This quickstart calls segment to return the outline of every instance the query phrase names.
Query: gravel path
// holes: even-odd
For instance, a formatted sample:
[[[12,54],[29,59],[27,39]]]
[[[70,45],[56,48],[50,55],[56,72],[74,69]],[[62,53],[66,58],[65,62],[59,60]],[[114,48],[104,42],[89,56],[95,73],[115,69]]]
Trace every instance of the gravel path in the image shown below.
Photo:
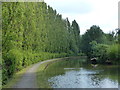
[[[56,59],[50,59],[52,60],[48,60],[41,62],[38,63],[33,65],[32,67],[27,70],[25,74],[24,74],[20,80],[21,81],[19,81],[12,87],[15,88],[39,88],[37,87],[36,76],[36,71],[39,66],[44,63],[55,60]]]

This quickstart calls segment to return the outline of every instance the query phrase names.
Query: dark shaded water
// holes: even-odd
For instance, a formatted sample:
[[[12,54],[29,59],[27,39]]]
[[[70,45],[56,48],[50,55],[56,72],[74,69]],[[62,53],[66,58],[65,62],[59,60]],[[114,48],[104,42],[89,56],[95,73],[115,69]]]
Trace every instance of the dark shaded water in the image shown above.
[[[68,59],[59,61],[51,64],[47,67],[46,72],[47,77],[49,77],[48,80],[49,84],[50,82],[51,87],[56,88],[118,88],[118,67],[114,65],[111,66],[107,65],[99,65],[96,67],[91,66],[91,64],[88,64],[85,59],[77,59],[73,58],[75,59]]]

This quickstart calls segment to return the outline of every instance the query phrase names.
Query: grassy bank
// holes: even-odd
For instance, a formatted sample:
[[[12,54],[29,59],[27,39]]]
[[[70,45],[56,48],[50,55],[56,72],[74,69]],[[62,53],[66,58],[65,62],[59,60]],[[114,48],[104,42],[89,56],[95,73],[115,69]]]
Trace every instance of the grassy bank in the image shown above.
[[[23,69],[15,74],[14,75],[11,79],[10,78],[7,84],[2,86],[2,88],[12,88],[12,86],[13,86],[19,81],[22,76],[22,75],[33,65],[29,66]]]

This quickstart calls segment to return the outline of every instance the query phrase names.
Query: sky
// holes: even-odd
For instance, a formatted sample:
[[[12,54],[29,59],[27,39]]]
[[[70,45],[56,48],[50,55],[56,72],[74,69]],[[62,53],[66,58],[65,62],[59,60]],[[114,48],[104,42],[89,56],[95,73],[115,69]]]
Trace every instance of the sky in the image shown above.
[[[79,25],[80,29],[80,34],[84,34],[86,30],[90,28],[92,25],[96,25],[100,27],[105,33],[108,33],[117,28],[118,28],[118,3],[120,0],[43,0],[54,9],[56,9],[56,11],[60,14],[61,14],[64,19],[68,17],[69,21],[72,22],[74,20],[76,20]]]

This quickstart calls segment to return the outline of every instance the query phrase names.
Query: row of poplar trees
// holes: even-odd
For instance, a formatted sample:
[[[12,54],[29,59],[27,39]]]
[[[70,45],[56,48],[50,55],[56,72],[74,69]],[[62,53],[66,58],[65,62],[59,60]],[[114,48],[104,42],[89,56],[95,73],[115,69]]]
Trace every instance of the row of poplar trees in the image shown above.
[[[49,59],[59,57],[63,57],[67,56],[76,55],[80,52],[79,45],[80,47],[80,32],[79,27],[76,21],[74,20],[71,25],[68,19],[62,19],[62,15],[61,15],[54,10],[53,9],[53,8],[49,6],[48,7],[46,3],[42,2],[3,2],[2,5],[2,56],[3,68],[2,73],[3,77],[2,78],[2,84],[4,85],[14,74],[16,72],[29,65],[37,62],[41,60]]]

